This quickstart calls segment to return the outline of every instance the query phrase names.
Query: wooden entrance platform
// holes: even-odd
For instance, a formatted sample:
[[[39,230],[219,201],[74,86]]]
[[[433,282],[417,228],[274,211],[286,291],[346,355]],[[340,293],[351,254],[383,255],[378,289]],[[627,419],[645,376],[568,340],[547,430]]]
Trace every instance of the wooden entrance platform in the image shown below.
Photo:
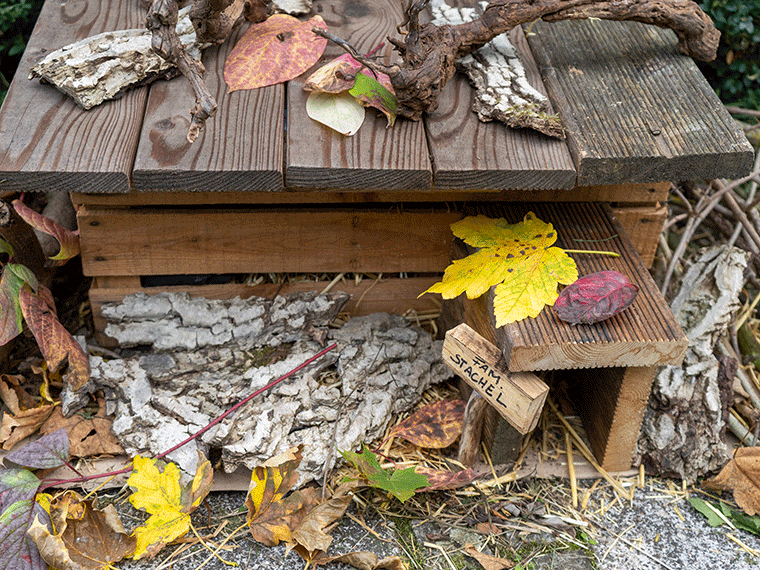
[[[227,94],[222,75],[224,61],[243,28],[222,46],[204,51],[205,79],[220,108],[193,145],[184,140],[194,97],[184,78],[131,90],[120,99],[85,112],[50,86],[26,79],[26,70],[49,51],[103,31],[143,27],[144,14],[135,0],[105,0],[63,4],[47,0],[0,113],[0,192],[69,191],[78,210],[84,273],[95,278],[91,298],[97,322],[100,305],[143,288],[146,277],[158,275],[295,272],[302,273],[383,273],[384,281],[349,287],[355,312],[436,308],[440,302],[431,295],[416,298],[448,265],[452,243],[449,224],[472,207],[498,203],[508,210],[525,202],[610,204],[605,213],[641,257],[637,272],[651,264],[665,217],[669,181],[738,177],[750,172],[754,151],[690,59],[678,53],[674,34],[638,23],[595,21],[532,25],[528,39],[520,27],[510,32],[532,84],[547,95],[566,125],[565,141],[478,120],[470,108],[474,91],[458,76],[445,87],[438,109],[420,122],[401,120],[387,130],[385,118],[371,111],[357,135],[348,139],[310,120],[305,113],[304,76],[283,85]],[[325,18],[330,30],[364,52],[372,50],[404,20],[403,3],[380,0],[314,0],[314,12]],[[605,447],[626,439],[617,457],[626,457],[635,438],[648,387],[640,381],[641,393],[629,399],[626,379],[639,374],[634,361],[621,363],[621,389],[602,400],[578,396],[594,408],[614,411],[607,427],[588,424],[602,459]],[[216,297],[285,293],[288,287],[230,284],[179,287],[194,294]],[[543,347],[555,332],[552,327],[526,342]],[[571,209],[558,206],[555,227],[572,220]],[[577,394],[595,391],[593,382],[577,379]],[[328,45],[323,62],[343,53],[336,46]],[[378,54],[393,58],[388,42]],[[321,289],[324,283],[294,285]],[[620,422],[626,413],[635,421]]]

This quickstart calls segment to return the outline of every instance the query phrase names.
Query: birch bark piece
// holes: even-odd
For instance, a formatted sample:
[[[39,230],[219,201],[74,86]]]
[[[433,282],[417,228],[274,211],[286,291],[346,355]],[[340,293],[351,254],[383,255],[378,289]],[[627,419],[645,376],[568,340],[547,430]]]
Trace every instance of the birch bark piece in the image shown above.
[[[743,274],[750,254],[736,248],[717,246],[703,251],[688,270],[682,280],[679,292],[671,304],[671,309],[689,338],[689,347],[681,366],[665,366],[656,376],[653,389],[645,415],[636,453],[637,459],[650,469],[664,476],[677,476],[691,483],[701,476],[722,467],[731,457],[730,450],[723,439],[726,423],[723,417],[724,394],[729,393],[733,379],[726,379],[727,386],[722,386],[719,380],[720,363],[714,354],[715,345],[726,332],[732,321],[732,315],[739,307],[738,296],[745,282]]]
[[[106,32],[89,37],[51,52],[31,68],[29,79],[38,78],[53,85],[71,98],[84,109],[89,109],[108,100],[118,98],[129,89],[163,78],[168,79],[179,74],[177,68],[153,52],[151,48],[151,33],[144,28]],[[191,5],[180,10],[176,31],[187,53],[196,60],[200,61],[201,51],[207,46],[197,44],[195,31],[189,17]]]
[[[530,128],[556,138],[565,138],[559,115],[551,114],[548,99],[541,93],[531,86],[528,81],[517,51],[506,33],[498,36],[478,50],[458,60],[457,67],[465,72],[477,91],[473,105],[473,110],[483,122],[498,120],[511,127],[522,128]],[[444,0],[432,0],[431,5],[435,25],[450,24],[454,25],[474,20],[480,16],[476,8],[455,8],[446,4]],[[482,7],[488,4],[483,2]]]

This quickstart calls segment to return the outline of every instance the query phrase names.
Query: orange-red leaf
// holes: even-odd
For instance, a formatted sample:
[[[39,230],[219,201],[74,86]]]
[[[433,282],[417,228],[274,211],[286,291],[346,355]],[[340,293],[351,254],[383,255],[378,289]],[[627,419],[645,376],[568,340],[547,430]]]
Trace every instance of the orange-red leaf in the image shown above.
[[[37,342],[50,370],[56,370],[65,362],[69,363],[64,379],[75,392],[88,381],[90,374],[89,358],[82,348],[58,320],[48,304],[48,295],[38,295],[24,287],[20,292],[19,297],[22,312],[25,320]]]
[[[416,445],[426,448],[445,448],[452,444],[462,433],[465,407],[466,403],[462,400],[443,400],[421,408],[411,416],[393,428],[390,435],[396,437],[400,437]]]
[[[325,49],[327,40],[313,33],[312,27],[328,28],[321,16],[316,16],[305,22],[285,14],[275,14],[262,23],[252,25],[235,46],[225,62],[224,77],[230,92],[243,89],[253,89],[283,82],[297,77],[318,61]]]

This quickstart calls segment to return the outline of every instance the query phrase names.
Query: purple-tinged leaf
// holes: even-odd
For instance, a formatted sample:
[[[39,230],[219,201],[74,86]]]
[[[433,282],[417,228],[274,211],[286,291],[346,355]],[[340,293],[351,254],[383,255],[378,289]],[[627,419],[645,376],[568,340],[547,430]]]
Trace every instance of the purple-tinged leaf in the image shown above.
[[[25,283],[29,285],[35,293],[38,291],[39,283],[34,273],[24,265],[13,263],[8,263],[5,267],[5,271],[10,271]]]
[[[0,512],[2,512],[13,503],[23,500],[33,499],[40,485],[40,481],[30,470],[14,468],[12,469],[0,469]]]
[[[8,454],[6,459],[24,467],[45,469],[58,467],[66,463],[69,458],[69,440],[66,429],[62,428],[54,432],[44,436]]]
[[[31,498],[13,503],[0,513],[0,568],[7,570],[47,570],[48,566],[41,557],[35,543],[27,534],[28,529],[36,519],[46,526],[52,531],[49,516],[45,510]]]
[[[560,319],[573,324],[593,324],[609,318],[621,312],[632,304],[638,293],[638,287],[629,281],[627,277],[616,271],[604,271],[584,276],[565,288],[559,295],[554,304],[554,310]]]
[[[21,290],[24,285],[24,281],[11,271],[3,270],[0,280],[0,345],[5,345],[23,331],[23,324],[22,313],[19,301],[19,295]]]
[[[90,373],[89,358],[79,344],[58,320],[55,314],[48,305],[48,301],[26,289],[22,289],[19,296],[22,312],[28,326],[38,344],[50,370],[58,370],[61,365],[67,362],[68,366],[63,378],[73,391],[79,390],[89,379]]]
[[[12,204],[17,213],[31,226],[35,229],[53,236],[59,242],[60,248],[58,254],[50,259],[57,261],[64,261],[72,258],[80,253],[80,242],[77,233],[69,230],[59,225],[50,219],[26,206],[21,200],[14,200]]]

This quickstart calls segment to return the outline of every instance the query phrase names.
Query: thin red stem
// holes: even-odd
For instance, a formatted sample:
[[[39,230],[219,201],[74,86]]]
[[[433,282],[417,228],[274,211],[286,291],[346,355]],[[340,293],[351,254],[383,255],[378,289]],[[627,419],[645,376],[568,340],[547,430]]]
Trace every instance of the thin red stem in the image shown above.
[[[337,347],[337,342],[322,350],[295,368],[263,387],[259,389],[239,402],[194,434],[175,446],[157,456],[156,459],[161,459],[165,457],[169,454],[197,438],[254,398],[278,384],[304,368],[328,352]],[[134,468],[131,465],[120,470],[85,476],[76,479],[60,480],[47,480],[42,482],[41,489],[63,484],[81,483],[100,478],[117,476],[129,472]]]

